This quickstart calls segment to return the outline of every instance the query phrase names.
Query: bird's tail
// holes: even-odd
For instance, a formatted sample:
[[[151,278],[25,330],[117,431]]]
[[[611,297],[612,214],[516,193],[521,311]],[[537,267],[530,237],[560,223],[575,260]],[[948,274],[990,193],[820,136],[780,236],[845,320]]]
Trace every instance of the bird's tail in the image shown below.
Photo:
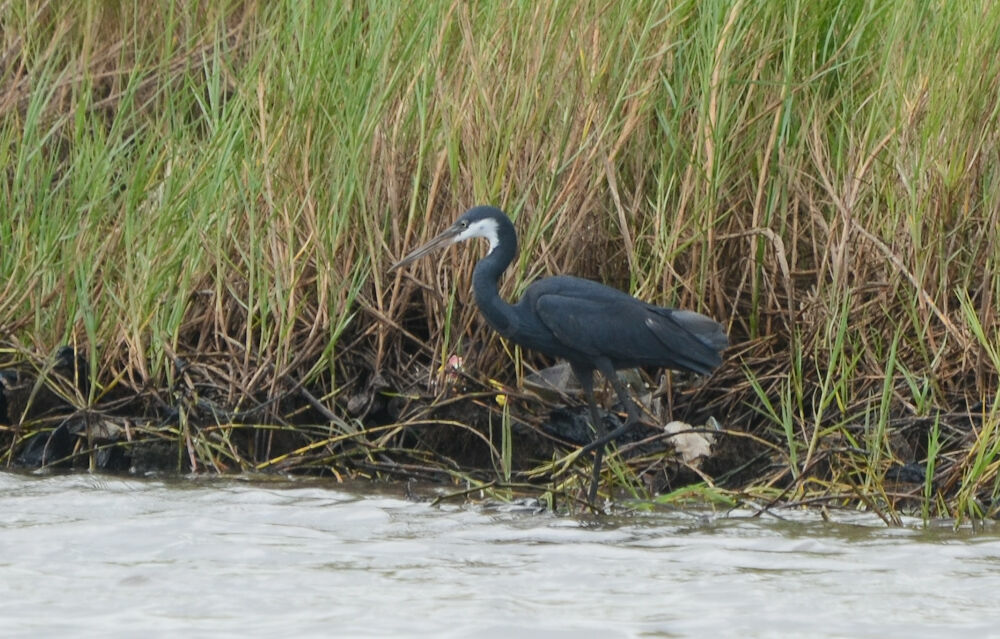
[[[706,316],[692,311],[672,309],[655,308],[656,313],[670,320],[666,323],[651,327],[665,345],[669,345],[672,351],[671,355],[677,367],[686,369],[701,374],[710,374],[712,370],[720,365],[722,361],[721,352],[730,344],[722,325]],[[678,335],[677,328],[685,335]],[[673,323],[673,329],[668,325]]]
[[[710,348],[719,352],[728,347],[729,342],[722,325],[711,318],[693,311],[681,310],[674,310],[672,316],[675,321]]]

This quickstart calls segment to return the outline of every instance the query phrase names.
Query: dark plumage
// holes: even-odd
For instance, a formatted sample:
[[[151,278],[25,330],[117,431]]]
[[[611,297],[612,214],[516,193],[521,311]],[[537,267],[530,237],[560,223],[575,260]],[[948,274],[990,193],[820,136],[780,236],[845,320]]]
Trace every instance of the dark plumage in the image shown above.
[[[395,269],[410,263],[437,248],[475,237],[485,237],[490,243],[490,251],[475,267],[473,278],[474,296],[483,316],[497,332],[520,346],[568,361],[587,396],[592,420],[599,437],[583,450],[596,450],[594,473],[589,495],[592,504],[596,498],[604,445],[639,420],[639,411],[615,373],[616,369],[646,366],[708,374],[721,363],[721,352],[729,343],[721,325],[708,317],[691,311],[669,309],[645,303],[623,292],[596,282],[569,276],[554,276],[541,279],[531,284],[517,303],[511,306],[498,295],[499,277],[517,254],[517,239],[513,225],[505,213],[495,207],[479,206],[467,211],[447,230],[390,268]],[[613,433],[604,433],[593,395],[593,370],[600,371],[612,384],[628,413],[627,422]]]

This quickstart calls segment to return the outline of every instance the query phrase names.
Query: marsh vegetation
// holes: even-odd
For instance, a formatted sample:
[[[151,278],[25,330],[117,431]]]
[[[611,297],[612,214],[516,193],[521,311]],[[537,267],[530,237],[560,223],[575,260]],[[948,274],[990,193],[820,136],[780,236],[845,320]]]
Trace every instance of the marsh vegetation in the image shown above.
[[[1000,298],[1000,8],[991,2],[900,5],[861,2],[421,3],[172,2],[121,4],[90,0],[77,3],[26,2],[0,4],[0,362],[3,403],[0,463],[212,472],[292,472],[453,482],[457,492],[480,487],[576,500],[587,482],[585,463],[557,473],[571,449],[549,435],[553,409],[571,401],[525,391],[524,377],[553,363],[504,343],[478,319],[468,285],[477,250],[455,252],[388,275],[386,267],[476,202],[500,205],[516,220],[522,248],[501,292],[511,298],[539,276],[565,272],[598,280],[654,303],[697,310],[725,324],[732,344],[722,368],[706,380],[641,373],[662,415],[700,425],[712,418],[722,426],[714,450],[698,469],[677,459],[666,437],[651,428],[614,458],[604,488],[669,502],[712,499],[758,505],[861,505],[892,521],[903,508],[931,516],[993,516],[998,512]]]

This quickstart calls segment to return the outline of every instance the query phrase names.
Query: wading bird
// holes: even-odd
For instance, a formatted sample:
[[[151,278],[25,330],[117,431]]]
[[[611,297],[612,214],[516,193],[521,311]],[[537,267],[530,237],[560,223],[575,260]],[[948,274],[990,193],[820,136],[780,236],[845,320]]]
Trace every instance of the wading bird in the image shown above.
[[[505,338],[525,348],[568,361],[587,398],[595,440],[582,449],[580,454],[595,450],[592,480],[588,497],[592,505],[596,499],[605,445],[640,421],[640,412],[615,372],[619,369],[646,366],[708,374],[721,363],[721,351],[727,347],[728,340],[721,324],[696,312],[665,308],[645,303],[623,292],[596,282],[571,276],[555,276],[543,278],[531,284],[516,305],[507,304],[498,293],[498,280],[517,253],[517,237],[513,224],[503,211],[489,206],[478,206],[468,210],[448,229],[392,266],[390,270],[398,269],[441,247],[478,237],[489,241],[489,252],[475,266],[473,277],[474,296],[480,311],[490,326]],[[593,373],[598,370],[613,386],[628,415],[625,423],[610,433],[606,432],[595,402]]]

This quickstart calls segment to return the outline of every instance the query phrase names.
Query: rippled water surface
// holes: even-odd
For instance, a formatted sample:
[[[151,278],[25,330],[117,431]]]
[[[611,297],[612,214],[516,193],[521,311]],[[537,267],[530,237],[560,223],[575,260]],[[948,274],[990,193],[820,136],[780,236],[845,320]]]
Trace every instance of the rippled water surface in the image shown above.
[[[82,475],[37,477],[0,473],[0,636],[193,636],[668,637],[879,637],[1000,636],[1000,534],[995,530],[953,532],[950,527],[887,529],[875,518],[844,516],[836,524],[809,514],[794,515],[795,521],[747,518],[746,514],[669,513],[605,519],[572,519],[515,507],[431,506],[363,485],[177,481],[144,481]]]

